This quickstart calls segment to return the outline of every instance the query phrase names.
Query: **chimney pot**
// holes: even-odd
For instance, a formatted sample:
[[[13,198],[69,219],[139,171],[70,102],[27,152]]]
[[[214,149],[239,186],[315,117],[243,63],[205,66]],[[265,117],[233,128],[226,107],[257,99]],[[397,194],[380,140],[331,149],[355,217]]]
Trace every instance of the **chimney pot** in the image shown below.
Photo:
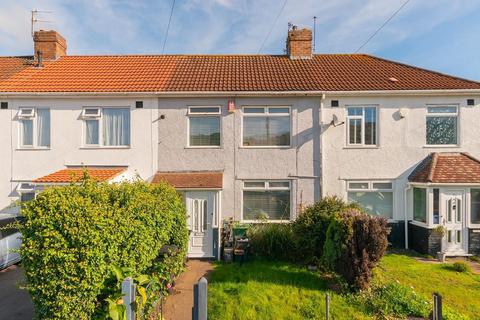
[[[67,44],[65,39],[60,34],[53,30],[46,31],[42,30],[34,31],[34,47],[35,59],[39,59],[38,53],[41,52],[43,60],[55,60],[62,56],[66,55],[67,48]]]
[[[298,29],[297,26],[293,26],[291,30],[288,31],[287,44],[287,53],[292,60],[301,59],[312,59],[312,31],[306,28]]]

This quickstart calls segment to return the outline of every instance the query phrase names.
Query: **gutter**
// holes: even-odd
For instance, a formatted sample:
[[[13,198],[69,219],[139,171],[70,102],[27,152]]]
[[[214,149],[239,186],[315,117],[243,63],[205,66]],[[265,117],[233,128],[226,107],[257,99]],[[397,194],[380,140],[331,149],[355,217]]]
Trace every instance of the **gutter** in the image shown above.
[[[411,188],[411,186],[408,182],[407,185],[404,190],[404,223],[405,241],[405,249],[409,249],[408,240],[408,226],[407,207],[407,193]]]
[[[167,92],[163,91],[145,92],[0,92],[0,97],[7,97],[11,96],[18,97],[83,97],[87,96],[104,97],[150,97],[154,96],[159,97],[231,97],[246,97],[259,96],[263,97],[270,96],[322,96],[326,94],[333,97],[340,96],[398,96],[453,95],[468,95],[466,94],[480,95],[480,89],[443,89],[441,90],[381,90],[359,91],[187,91]]]

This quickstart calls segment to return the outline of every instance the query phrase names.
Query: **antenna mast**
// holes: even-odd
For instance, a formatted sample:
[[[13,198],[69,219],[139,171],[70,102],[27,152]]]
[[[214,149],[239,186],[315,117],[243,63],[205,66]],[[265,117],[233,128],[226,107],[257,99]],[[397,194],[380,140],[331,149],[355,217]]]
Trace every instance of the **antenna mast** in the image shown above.
[[[31,11],[31,34],[32,38],[34,36],[35,28],[36,23],[40,22],[45,23],[51,23],[51,21],[45,20],[39,20],[37,16],[40,13],[52,13],[52,11],[46,10],[39,10],[35,9]]]
[[[313,26],[313,53],[315,53],[316,47],[316,21],[317,17],[315,15],[313,18],[314,25]]]

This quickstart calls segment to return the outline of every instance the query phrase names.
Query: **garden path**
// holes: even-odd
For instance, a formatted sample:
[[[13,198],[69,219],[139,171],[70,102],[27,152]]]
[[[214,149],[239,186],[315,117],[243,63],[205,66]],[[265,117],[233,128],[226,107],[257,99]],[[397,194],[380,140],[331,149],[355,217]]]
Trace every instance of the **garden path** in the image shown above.
[[[189,260],[187,263],[186,271],[182,273],[176,281],[173,295],[169,296],[166,300],[164,308],[164,320],[188,320],[192,319],[193,295],[193,287],[195,283],[197,283],[200,278],[204,276],[208,278],[209,273],[213,270],[213,264],[211,261],[201,260]]]

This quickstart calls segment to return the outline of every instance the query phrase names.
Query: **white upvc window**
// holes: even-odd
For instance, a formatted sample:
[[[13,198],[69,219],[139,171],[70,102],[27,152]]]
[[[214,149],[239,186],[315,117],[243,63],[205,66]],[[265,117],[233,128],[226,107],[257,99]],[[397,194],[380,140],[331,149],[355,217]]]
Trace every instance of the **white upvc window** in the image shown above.
[[[348,181],[347,186],[348,202],[355,202],[362,206],[369,214],[377,216],[383,216],[389,219],[393,219],[394,201],[393,183],[390,181]]]
[[[130,108],[118,107],[85,107],[82,112],[82,116],[84,123],[84,133],[83,144],[87,147],[129,147],[131,131],[130,126]]]
[[[245,147],[289,147],[291,138],[291,108],[288,106],[249,106],[247,107],[243,107],[243,141],[242,145]]]
[[[221,107],[199,106],[192,107],[188,109],[188,128],[189,133],[188,140],[188,146],[195,147],[219,147],[221,144]]]
[[[347,106],[347,116],[346,120],[347,126],[347,146],[373,146],[377,145],[377,107],[373,106]]]
[[[50,148],[50,108],[21,107],[18,112],[19,126],[19,144],[20,148]]]
[[[458,145],[458,107],[454,105],[431,105],[427,106],[426,125],[426,145]]]
[[[287,180],[253,180],[249,181],[244,181],[243,192],[243,202],[242,221],[261,221],[263,220],[277,222],[286,221],[290,220],[291,214],[291,183]]]
[[[21,202],[26,202],[34,199],[35,197],[35,188],[33,184],[28,182],[22,182],[18,184],[17,190],[20,195],[20,198]]]

